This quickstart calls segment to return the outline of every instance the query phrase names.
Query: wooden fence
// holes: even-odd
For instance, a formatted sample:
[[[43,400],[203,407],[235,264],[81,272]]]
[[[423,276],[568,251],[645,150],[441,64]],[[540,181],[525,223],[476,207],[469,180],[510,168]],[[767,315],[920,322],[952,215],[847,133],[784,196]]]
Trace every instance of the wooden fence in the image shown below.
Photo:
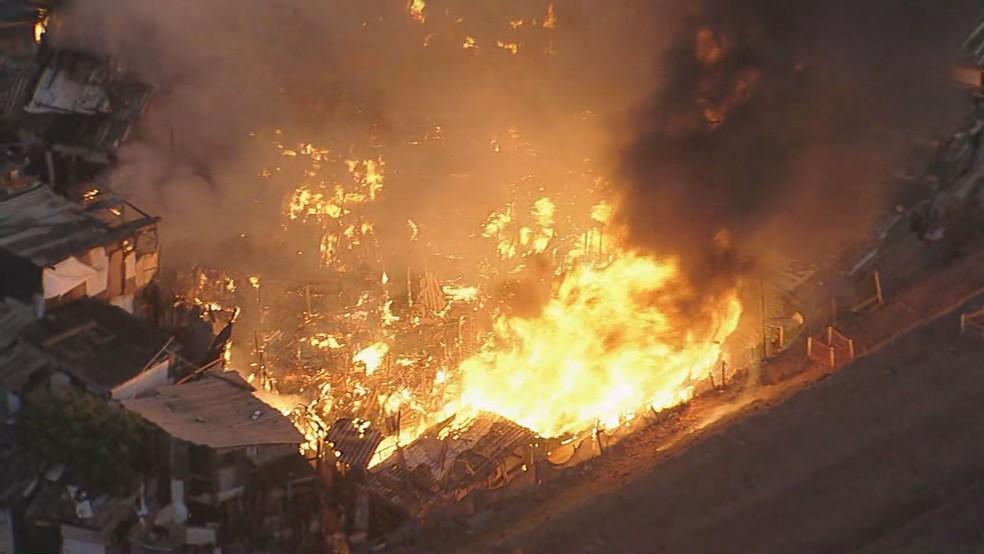
[[[879,271],[875,270],[872,277],[873,281],[873,289],[872,294],[851,308],[851,311],[857,313],[868,309],[869,308],[879,306],[883,304],[884,300],[880,275]]]
[[[828,326],[822,336],[818,337],[811,336],[807,337],[807,356],[808,360],[817,362],[828,366],[833,369],[848,363],[855,358],[854,341],[843,335],[832,326]]]

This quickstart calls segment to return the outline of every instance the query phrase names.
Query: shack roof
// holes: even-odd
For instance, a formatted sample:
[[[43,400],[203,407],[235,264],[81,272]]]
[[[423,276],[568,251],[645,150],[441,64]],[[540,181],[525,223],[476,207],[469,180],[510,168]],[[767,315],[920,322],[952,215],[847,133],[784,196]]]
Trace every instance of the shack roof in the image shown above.
[[[138,81],[114,60],[79,51],[67,50],[53,50],[46,58],[30,98],[24,107],[26,113],[35,116],[32,121],[36,133],[47,142],[62,148],[77,149],[77,153],[92,159],[101,159],[107,150],[115,149],[126,139],[131,127],[144,112],[149,101],[151,87]]]
[[[155,396],[122,401],[124,407],[157,426],[173,437],[191,443],[216,449],[279,444],[301,444],[305,440],[287,417],[255,396],[252,388],[232,372],[226,373],[212,371],[199,380],[184,384],[161,387]]]
[[[369,487],[382,497],[414,513],[419,512],[439,497],[450,497],[456,489],[466,488],[484,480],[497,462],[508,456],[520,444],[534,440],[533,432],[495,414],[483,412],[460,422],[457,416],[441,422],[370,470]]]
[[[39,476],[44,468],[44,462],[16,439],[14,427],[10,426],[0,426],[0,467],[4,467],[4,471],[0,471],[0,507],[15,504],[24,499],[31,486],[32,482]]]
[[[91,298],[84,298],[50,311],[44,318],[31,324],[22,331],[21,338],[46,353],[61,370],[80,381],[94,393],[105,394],[139,374],[168,343],[167,337],[145,324],[140,319],[117,307]]]
[[[58,195],[47,186],[37,185],[8,196],[0,196],[0,247],[29,260],[41,267],[47,267],[75,254],[83,253],[89,249],[131,236],[141,229],[155,224],[159,219],[143,215],[127,222],[121,217],[115,222],[106,217],[99,217],[98,209],[107,209],[108,202],[100,202],[87,208],[74,203]],[[115,204],[125,204],[122,200],[117,200]]]
[[[15,392],[21,392],[35,373],[45,368],[49,364],[49,359],[33,346],[18,339],[21,331],[36,321],[29,307],[24,307],[11,303],[0,301],[0,389]]]

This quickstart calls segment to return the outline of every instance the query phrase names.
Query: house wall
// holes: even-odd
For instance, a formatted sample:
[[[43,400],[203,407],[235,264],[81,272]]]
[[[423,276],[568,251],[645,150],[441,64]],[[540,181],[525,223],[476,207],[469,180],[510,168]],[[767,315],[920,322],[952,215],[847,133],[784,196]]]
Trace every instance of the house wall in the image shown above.
[[[288,444],[284,445],[267,445],[246,447],[245,451],[247,456],[255,466],[262,466],[291,455],[297,453],[300,446],[299,444]]]
[[[95,297],[109,302],[133,314],[135,296],[157,276],[159,262],[159,254],[154,240],[145,240],[139,234],[118,242],[96,247],[82,255],[67,258],[53,267],[44,269],[43,279],[35,277],[35,283],[43,281],[44,285],[37,288],[43,292],[48,309],[84,297]],[[0,297],[6,287],[0,276]]]

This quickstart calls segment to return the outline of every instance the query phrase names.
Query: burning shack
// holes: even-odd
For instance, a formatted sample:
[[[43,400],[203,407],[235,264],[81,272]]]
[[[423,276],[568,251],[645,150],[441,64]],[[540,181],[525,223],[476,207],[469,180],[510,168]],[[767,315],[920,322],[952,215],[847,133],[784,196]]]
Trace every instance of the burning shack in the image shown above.
[[[482,503],[495,496],[506,494],[514,487],[535,483],[537,464],[543,459],[538,437],[529,430],[495,414],[481,413],[474,417],[451,418],[433,427],[412,442],[398,449],[386,459],[371,469],[368,480],[371,490],[380,497],[416,518],[430,517],[437,513],[446,512],[449,506],[464,499],[469,499],[471,509],[477,509],[476,503]]]

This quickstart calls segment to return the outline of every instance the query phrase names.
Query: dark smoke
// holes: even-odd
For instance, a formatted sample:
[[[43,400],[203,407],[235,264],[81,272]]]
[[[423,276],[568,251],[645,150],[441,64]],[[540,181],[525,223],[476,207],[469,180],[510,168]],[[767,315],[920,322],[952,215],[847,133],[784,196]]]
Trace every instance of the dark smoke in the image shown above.
[[[872,215],[889,199],[891,174],[903,163],[914,142],[951,128],[969,104],[950,82],[948,72],[976,12],[972,0],[833,0],[809,1],[750,0],[706,0],[682,23],[675,45],[665,54],[666,81],[635,116],[642,122],[624,157],[622,167],[625,186],[622,216],[636,245],[662,253],[680,253],[685,268],[705,287],[728,282],[741,270],[742,261],[776,254],[801,258],[825,255],[869,230]],[[712,126],[702,111],[705,106],[731,108],[724,119]]]

